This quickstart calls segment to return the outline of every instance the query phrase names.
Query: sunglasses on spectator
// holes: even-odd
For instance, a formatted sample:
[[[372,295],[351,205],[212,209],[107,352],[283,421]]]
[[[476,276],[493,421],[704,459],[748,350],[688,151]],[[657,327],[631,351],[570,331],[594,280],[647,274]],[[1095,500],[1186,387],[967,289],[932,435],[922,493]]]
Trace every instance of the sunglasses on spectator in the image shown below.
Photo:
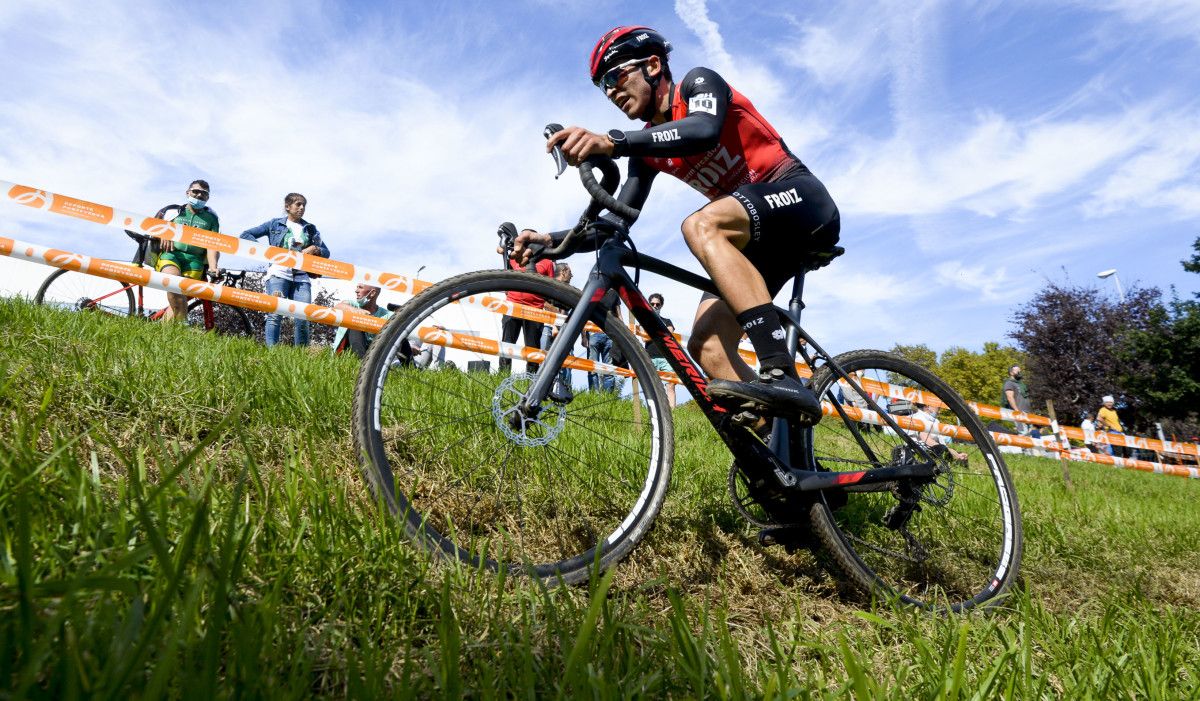
[[[650,306],[656,308],[660,308],[664,305],[663,304],[662,302],[650,302]]]
[[[614,88],[628,69],[638,64],[644,63],[649,59],[634,59],[620,64],[607,71],[595,84],[605,93]]]
[[[188,189],[188,194],[192,195],[200,199],[208,199],[210,193],[206,190],[198,189]]]

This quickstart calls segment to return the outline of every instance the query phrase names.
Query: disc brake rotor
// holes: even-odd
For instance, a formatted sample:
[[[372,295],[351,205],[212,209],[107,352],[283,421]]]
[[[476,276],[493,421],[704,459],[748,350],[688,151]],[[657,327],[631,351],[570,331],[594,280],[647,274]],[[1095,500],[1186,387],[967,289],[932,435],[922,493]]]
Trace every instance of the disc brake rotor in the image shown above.
[[[555,402],[544,402],[536,415],[530,415],[523,411],[520,406],[535,376],[529,373],[513,373],[502,381],[494,392],[492,403],[492,413],[495,423],[508,439],[523,447],[533,447],[547,445],[561,433],[566,423],[565,419],[566,409],[565,405]]]

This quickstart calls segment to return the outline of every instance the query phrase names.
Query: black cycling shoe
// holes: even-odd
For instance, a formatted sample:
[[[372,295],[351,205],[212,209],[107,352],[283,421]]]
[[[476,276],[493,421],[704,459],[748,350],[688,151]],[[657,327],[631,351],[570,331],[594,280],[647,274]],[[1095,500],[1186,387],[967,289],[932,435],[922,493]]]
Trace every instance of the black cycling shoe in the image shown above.
[[[798,380],[778,368],[761,369],[758,382],[738,382],[723,380],[712,380],[708,386],[709,395],[715,402],[729,409],[748,411],[764,416],[776,416],[795,420],[805,425],[817,424],[821,417],[821,404],[815,394]]]

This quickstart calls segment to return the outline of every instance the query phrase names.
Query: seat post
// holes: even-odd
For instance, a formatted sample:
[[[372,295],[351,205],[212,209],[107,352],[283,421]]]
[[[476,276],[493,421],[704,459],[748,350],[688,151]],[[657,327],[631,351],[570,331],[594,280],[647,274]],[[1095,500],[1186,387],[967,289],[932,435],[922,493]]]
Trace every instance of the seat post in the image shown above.
[[[801,313],[805,306],[802,299],[806,271],[801,271],[794,279],[792,295],[787,308],[798,323],[800,319]],[[789,326],[787,330],[787,335],[786,340],[788,352],[794,357],[798,349],[798,333],[795,327]]]
[[[798,467],[792,464],[792,458],[790,446],[790,428],[787,421],[776,416],[771,422],[772,429],[768,445],[772,452],[790,467]],[[806,270],[802,270],[794,279],[792,296],[788,305],[788,310],[798,323],[804,306],[802,299]],[[798,329],[793,325],[788,325],[786,333],[786,343],[788,352],[793,359],[798,349],[799,342]],[[801,431],[802,437],[805,432]]]

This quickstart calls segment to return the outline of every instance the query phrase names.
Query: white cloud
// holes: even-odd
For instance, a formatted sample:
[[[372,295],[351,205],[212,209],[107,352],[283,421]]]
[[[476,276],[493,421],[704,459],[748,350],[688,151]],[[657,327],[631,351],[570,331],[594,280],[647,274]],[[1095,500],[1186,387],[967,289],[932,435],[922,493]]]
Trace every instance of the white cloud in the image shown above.
[[[1009,278],[1004,267],[998,268],[983,264],[969,265],[962,261],[954,260],[940,263],[933,268],[938,281],[945,285],[961,290],[972,292],[989,302],[1012,297]]]

